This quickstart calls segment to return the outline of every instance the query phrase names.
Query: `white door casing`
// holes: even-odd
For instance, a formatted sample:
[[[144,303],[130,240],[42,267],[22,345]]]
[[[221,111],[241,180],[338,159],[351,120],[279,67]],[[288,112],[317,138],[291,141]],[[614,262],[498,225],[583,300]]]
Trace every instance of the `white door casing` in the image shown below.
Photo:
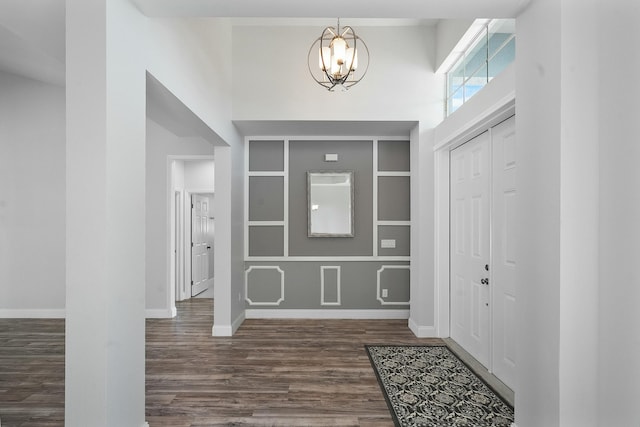
[[[492,370],[495,376],[499,378],[513,390],[515,386],[516,347],[515,340],[515,305],[516,291],[515,274],[516,262],[514,254],[515,249],[516,169],[516,150],[515,115],[491,129],[493,169],[492,190],[492,267],[491,275],[492,311]]]
[[[450,290],[450,329],[451,337],[470,353],[476,359],[485,366],[490,366],[489,287],[490,238],[490,132],[485,132],[451,151],[450,162]]]
[[[179,301],[188,298],[185,296],[184,271],[184,260],[183,256],[184,250],[183,234],[182,213],[183,209],[182,200],[182,193],[179,191],[174,191],[174,207],[173,211],[174,221],[174,232],[173,251],[174,255],[173,260],[173,268],[174,274],[173,276],[175,292],[175,300]]]

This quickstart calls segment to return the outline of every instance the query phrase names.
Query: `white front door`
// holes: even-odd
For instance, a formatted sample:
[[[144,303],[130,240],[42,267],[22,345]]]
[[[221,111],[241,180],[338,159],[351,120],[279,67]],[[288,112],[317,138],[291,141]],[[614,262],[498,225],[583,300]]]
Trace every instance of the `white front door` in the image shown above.
[[[192,277],[191,290],[191,297],[195,296],[201,293],[207,289],[209,285],[209,259],[208,250],[209,246],[208,242],[209,206],[208,197],[194,194],[192,197],[192,221],[191,225],[192,235],[192,264],[191,273]]]
[[[451,151],[450,162],[450,225],[451,229],[450,242],[450,295],[451,337],[481,363],[488,368],[490,348],[488,267],[490,263],[490,136],[488,131]]]
[[[491,128],[493,161],[492,220],[492,273],[491,282],[493,319],[492,324],[492,370],[495,376],[499,378],[508,386],[513,389],[515,385],[516,344],[515,339],[515,300],[516,296],[515,283],[515,270],[516,266],[515,251],[516,156],[515,116]]]

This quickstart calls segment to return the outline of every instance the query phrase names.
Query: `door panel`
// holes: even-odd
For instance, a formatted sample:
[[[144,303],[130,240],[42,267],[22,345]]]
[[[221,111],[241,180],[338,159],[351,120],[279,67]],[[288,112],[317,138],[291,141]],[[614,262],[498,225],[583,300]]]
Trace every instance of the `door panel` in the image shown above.
[[[515,116],[492,128],[493,170],[492,242],[493,240],[492,291],[493,320],[492,329],[493,340],[492,347],[492,372],[507,385],[513,389],[515,385],[515,368],[516,364],[515,341],[515,300],[516,296],[515,275],[516,262],[515,255],[515,206],[517,194],[516,185],[516,157]]]
[[[209,259],[207,250],[208,242],[208,213],[209,209],[207,197],[193,194],[192,197],[192,268],[191,272],[192,276],[191,297],[195,296],[206,290],[208,286]]]
[[[485,280],[489,278],[484,266],[490,263],[489,224],[490,194],[490,141],[489,132],[485,132],[451,152],[451,203],[450,212],[455,217],[450,220],[452,248],[450,256],[451,268],[450,277],[457,278],[452,282],[451,297],[451,337],[456,341],[481,363],[489,368],[490,333],[489,324],[489,288]]]

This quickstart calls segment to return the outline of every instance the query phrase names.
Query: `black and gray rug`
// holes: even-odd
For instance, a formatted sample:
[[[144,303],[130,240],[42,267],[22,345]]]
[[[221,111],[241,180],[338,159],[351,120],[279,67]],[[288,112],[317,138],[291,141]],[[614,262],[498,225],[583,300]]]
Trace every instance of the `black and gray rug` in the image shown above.
[[[514,417],[513,409],[502,400],[458,358],[445,346],[401,346],[369,345],[366,348],[393,417],[396,426],[479,427],[508,427],[513,423]]]

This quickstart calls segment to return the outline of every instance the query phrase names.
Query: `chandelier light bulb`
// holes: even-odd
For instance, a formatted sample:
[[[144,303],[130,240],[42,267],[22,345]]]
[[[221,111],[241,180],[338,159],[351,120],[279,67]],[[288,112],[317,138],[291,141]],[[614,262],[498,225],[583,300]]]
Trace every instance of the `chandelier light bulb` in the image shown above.
[[[340,66],[344,64],[345,60],[347,44],[345,40],[341,37],[335,37],[332,41],[330,46],[332,51],[333,56],[336,58],[336,63]]]

